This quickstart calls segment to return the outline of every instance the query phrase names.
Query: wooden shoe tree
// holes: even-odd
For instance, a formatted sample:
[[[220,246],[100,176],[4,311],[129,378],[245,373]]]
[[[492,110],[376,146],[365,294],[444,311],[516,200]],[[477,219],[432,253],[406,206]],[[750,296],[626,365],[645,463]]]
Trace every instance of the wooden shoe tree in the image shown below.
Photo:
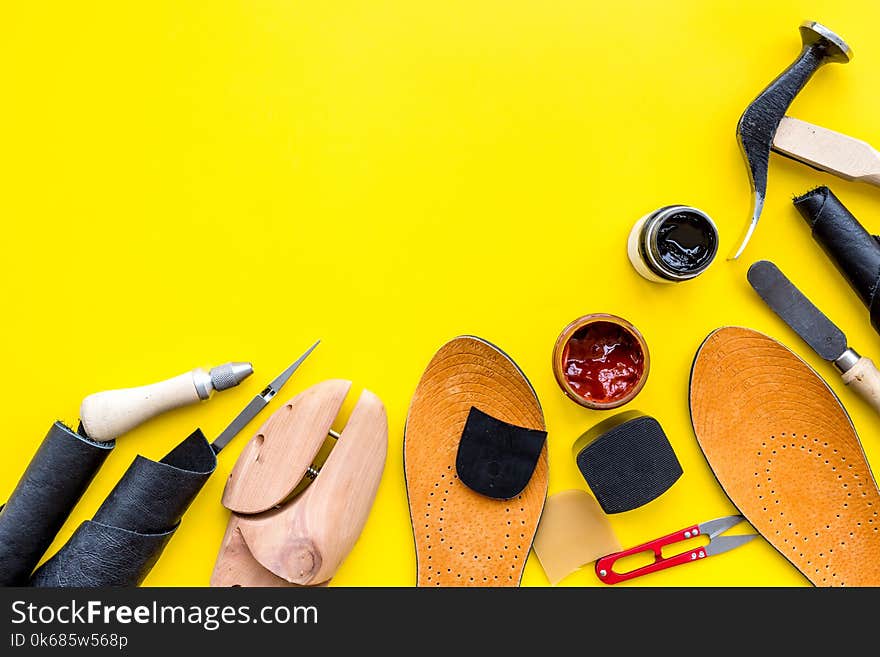
[[[330,580],[359,537],[371,509],[384,468],[387,448],[387,420],[384,406],[377,396],[367,390],[363,391],[338,441],[314,481],[301,493],[291,499],[324,442],[351,386],[350,381],[330,380],[313,386],[291,400],[271,416],[243,450],[230,475],[222,501],[232,513],[211,579],[211,586],[260,586],[323,585]]]
[[[699,349],[692,370],[690,400],[692,421],[699,445],[724,491],[752,526],[816,586],[880,586],[880,494],[864,454],[858,436],[844,408],[825,382],[804,362],[784,346],[765,335],[749,329],[728,326],[712,333]]]
[[[548,483],[547,447],[545,443],[534,471],[524,490],[512,499],[498,500],[481,495],[464,485],[457,475],[456,459],[462,433],[472,406],[510,425],[544,431],[544,420],[539,402],[527,379],[511,359],[488,342],[472,337],[459,337],[445,344],[434,356],[424,373],[411,402],[405,432],[405,473],[417,558],[417,585],[422,586],[515,586],[519,584],[545,500]]]

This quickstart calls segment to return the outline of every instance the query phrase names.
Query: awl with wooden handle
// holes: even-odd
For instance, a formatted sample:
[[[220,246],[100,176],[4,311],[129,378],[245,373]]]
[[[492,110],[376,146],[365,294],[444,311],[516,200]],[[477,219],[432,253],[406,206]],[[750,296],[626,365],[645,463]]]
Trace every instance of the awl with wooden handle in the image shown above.
[[[169,410],[210,398],[214,391],[221,391],[236,386],[253,372],[252,364],[243,362],[233,362],[215,367],[208,371],[198,368],[164,381],[139,387],[105,391],[89,395],[82,402],[80,412],[82,428],[90,439],[102,442],[110,441],[151,418]]]
[[[852,388],[876,410],[880,413],[880,372],[870,358],[861,356],[849,347],[845,334],[806,298],[773,263],[768,261],[758,261],[751,266],[747,275],[750,284],[771,309],[811,347],[822,358],[833,363],[838,369],[845,384]]]
[[[880,153],[865,141],[790,117],[785,117],[781,122],[773,140],[773,151],[850,181],[859,181],[880,186]]]

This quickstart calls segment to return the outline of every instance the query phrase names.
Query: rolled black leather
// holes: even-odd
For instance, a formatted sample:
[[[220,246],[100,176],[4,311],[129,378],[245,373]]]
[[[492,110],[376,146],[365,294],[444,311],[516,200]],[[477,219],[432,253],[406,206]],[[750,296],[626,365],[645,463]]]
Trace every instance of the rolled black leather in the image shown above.
[[[80,525],[61,550],[38,569],[29,584],[36,587],[121,587],[138,585],[153,567],[176,529],[176,525],[166,532],[158,534],[145,534],[87,520]]]
[[[880,333],[880,295],[877,290],[880,285],[880,244],[877,237],[870,235],[827,186],[822,186],[794,199],[794,205],[811,227],[813,236],[859,296],[869,311],[872,325]]]
[[[90,522],[84,522],[65,545],[33,574],[30,584],[39,587],[75,587],[138,586],[155,564],[177,527],[184,513],[215,469],[217,463],[216,456],[201,431],[196,430],[158,463],[138,455]]]
[[[0,512],[0,586],[24,585],[36,566],[114,446],[114,442],[96,442],[82,436],[57,421],[52,426],[22,476],[8,501]]]

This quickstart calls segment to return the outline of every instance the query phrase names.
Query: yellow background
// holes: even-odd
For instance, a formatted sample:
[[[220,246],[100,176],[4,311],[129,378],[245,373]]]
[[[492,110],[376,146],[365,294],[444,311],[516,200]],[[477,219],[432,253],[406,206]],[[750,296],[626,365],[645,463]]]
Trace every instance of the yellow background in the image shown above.
[[[391,421],[388,462],[374,510],[358,544],[335,578],[335,585],[413,585],[415,564],[402,467],[403,427],[411,393],[436,348],[459,333],[477,334],[499,345],[520,364],[540,395],[549,431],[550,493],[584,485],[569,452],[575,437],[604,417],[566,400],[553,379],[549,355],[558,332],[573,318],[592,311],[621,314],[644,332],[653,357],[649,382],[632,407],[658,417],[686,472],[668,493],[643,508],[611,518],[625,547],[735,510],[712,477],[692,434],[686,405],[689,368],[696,348],[712,328],[732,324],[755,327],[789,344],[827,379],[851,413],[870,460],[880,464],[878,418],[760,302],[745,280],[746,267],[757,258],[772,258],[847,334],[852,345],[870,357],[880,355],[867,312],[818,248],[789,199],[826,182],[869,228],[880,229],[880,190],[838,180],[776,156],[771,160],[768,202],[756,234],[739,262],[724,261],[745,226],[750,204],[747,176],[734,136],[737,119],[750,100],[798,54],[800,20],[819,20],[842,35],[857,53],[853,63],[822,68],[791,108],[795,116],[877,142],[880,3],[866,1],[588,2],[581,0],[390,0],[307,2],[280,0],[107,2],[5,2],[0,12],[3,101],[0,105],[3,324],[0,392],[4,408],[0,500],[7,497],[53,419],[76,423],[80,399],[92,391],[152,382],[198,366],[251,359],[258,373],[205,404],[171,413],[124,436],[49,552],[54,552],[97,507],[138,452],[158,459],[197,425],[213,437],[264,385],[318,337],[324,342],[282,392],[284,399],[325,378],[344,377],[381,395]],[[696,205],[714,217],[721,232],[721,257],[696,281],[668,286],[649,283],[633,272],[624,251],[631,223],[647,212],[671,202]],[[227,450],[146,585],[206,585],[227,519],[219,500],[225,478],[257,422]],[[766,543],[757,540],[733,553],[638,580],[641,585],[803,585],[807,581]],[[532,554],[522,584],[548,584]],[[567,585],[599,585],[589,567],[563,581]]]

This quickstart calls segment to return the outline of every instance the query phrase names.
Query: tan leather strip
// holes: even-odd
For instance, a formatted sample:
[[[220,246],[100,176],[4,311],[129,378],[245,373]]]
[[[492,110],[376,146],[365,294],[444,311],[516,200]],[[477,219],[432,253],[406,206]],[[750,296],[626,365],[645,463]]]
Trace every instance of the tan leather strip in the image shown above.
[[[603,556],[621,551],[622,547],[614,534],[609,521],[596,500],[586,492],[578,489],[571,489],[550,496],[546,503],[534,541],[535,552],[551,584],[555,585],[568,575]]]
[[[547,449],[545,445],[532,478],[521,494],[512,500],[495,500],[475,493],[458,480],[455,467],[458,445],[470,408],[474,406],[500,420],[526,428],[544,430],[543,415],[537,397],[525,377],[508,357],[487,342],[471,337],[459,337],[444,345],[429,363],[412,400],[406,426],[404,451],[406,480],[417,555],[417,585],[422,586],[515,586],[519,584],[546,496],[548,476]]]
[[[816,586],[880,586],[880,494],[851,421],[835,395],[813,370],[784,346],[760,333],[744,328],[721,328],[710,335],[699,350],[693,368],[690,393],[691,415],[697,439],[716,477],[732,501],[755,528]]]

